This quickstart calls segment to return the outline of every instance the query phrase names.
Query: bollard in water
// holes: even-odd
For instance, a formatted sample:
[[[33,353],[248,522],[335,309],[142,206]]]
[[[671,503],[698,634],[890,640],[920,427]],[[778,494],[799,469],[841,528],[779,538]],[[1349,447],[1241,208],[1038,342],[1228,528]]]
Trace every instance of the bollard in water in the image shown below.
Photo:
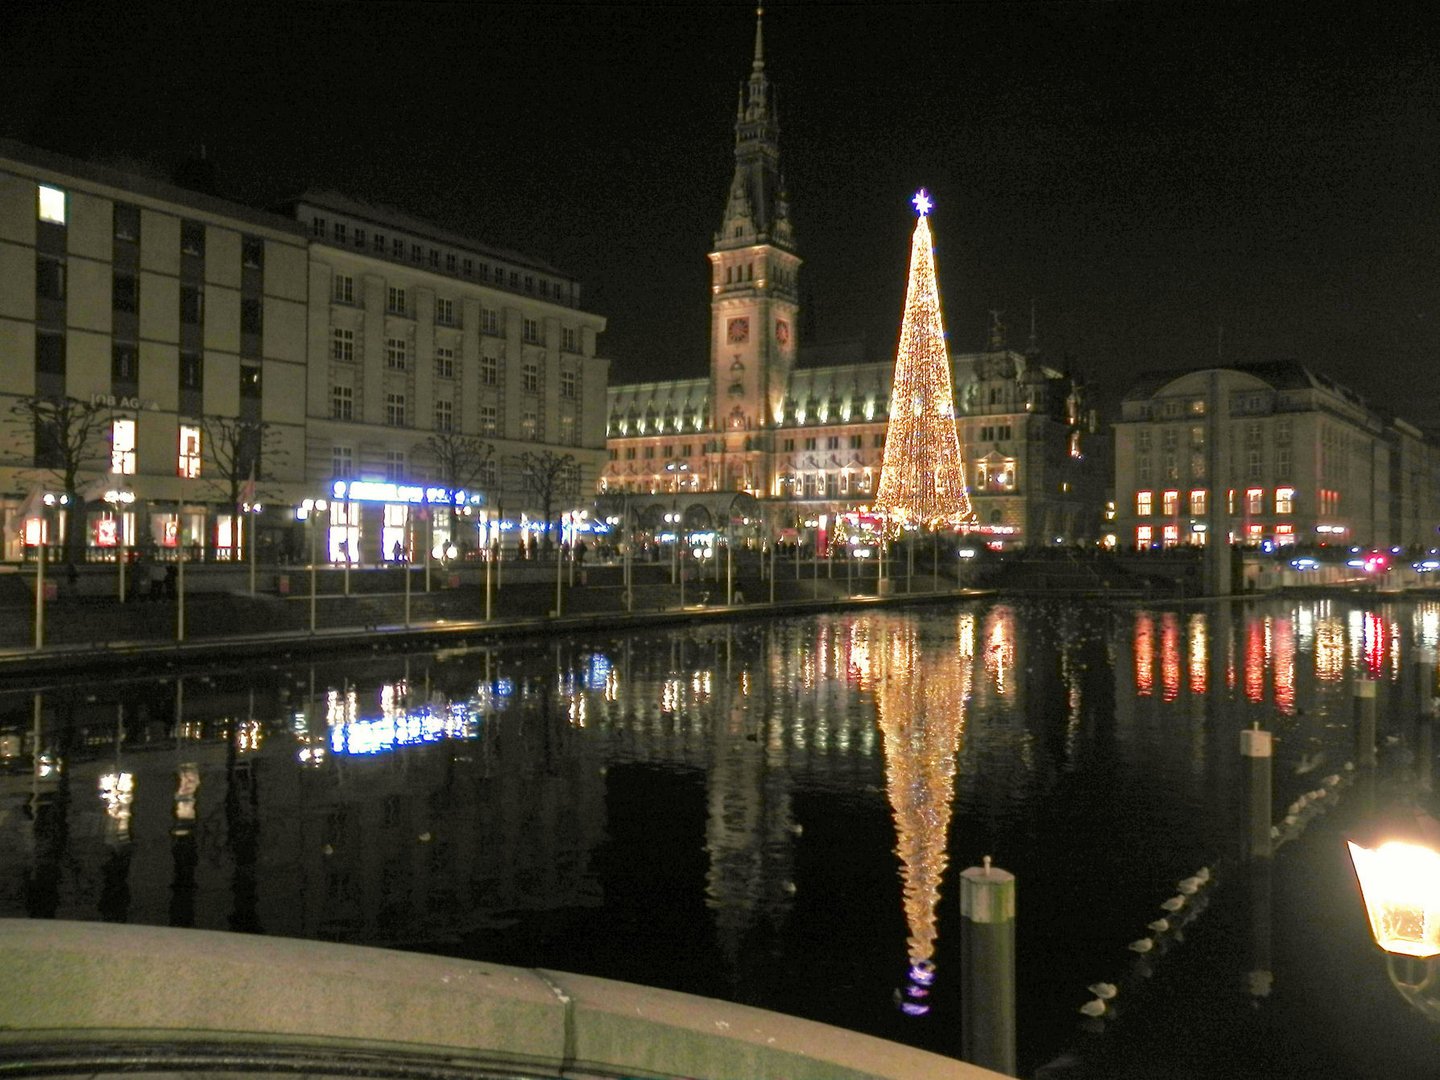
[[[981,867],[970,867],[961,874],[962,1059],[1007,1076],[1016,1076],[1014,923],[1016,906],[1016,880],[1013,874],[991,866],[991,857],[986,856]]]
[[[1242,859],[1269,858],[1272,853],[1271,823],[1272,805],[1273,740],[1270,732],[1262,730],[1257,726],[1240,732],[1240,751],[1245,763],[1246,818],[1242,836]]]
[[[1377,764],[1376,747],[1376,683],[1368,679],[1360,679],[1355,682],[1353,689],[1354,699],[1353,704],[1355,743],[1355,760],[1358,767],[1373,767]]]

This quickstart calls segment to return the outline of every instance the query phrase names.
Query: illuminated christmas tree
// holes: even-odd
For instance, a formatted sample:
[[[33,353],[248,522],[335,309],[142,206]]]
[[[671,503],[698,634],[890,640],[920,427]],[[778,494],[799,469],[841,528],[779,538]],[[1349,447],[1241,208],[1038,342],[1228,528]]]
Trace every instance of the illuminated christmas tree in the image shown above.
[[[928,215],[932,204],[923,188],[913,200],[919,215],[913,234],[908,286],[890,404],[889,421],[875,509],[885,517],[889,528],[956,528],[974,519],[965,483],[965,468],[956,425],[951,373],[942,320]]]

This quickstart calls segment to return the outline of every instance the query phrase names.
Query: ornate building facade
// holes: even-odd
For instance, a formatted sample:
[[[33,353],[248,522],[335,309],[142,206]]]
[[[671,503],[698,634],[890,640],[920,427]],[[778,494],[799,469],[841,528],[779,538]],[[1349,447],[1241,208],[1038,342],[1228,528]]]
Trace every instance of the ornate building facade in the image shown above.
[[[599,490],[670,507],[686,498],[712,516],[742,491],[762,501],[771,522],[801,528],[866,508],[874,497],[883,455],[895,360],[873,360],[857,342],[801,348],[796,337],[801,263],[780,161],[779,124],[765,65],[761,22],[758,17],[751,73],[741,89],[735,124],[735,170],[712,251],[709,377],[611,386],[608,393],[607,460]],[[978,529],[997,544],[1072,543],[1099,536],[1106,470],[1082,387],[1075,378],[1043,362],[1033,335],[1026,351],[1010,348],[997,315],[985,351],[950,355],[959,427]]]

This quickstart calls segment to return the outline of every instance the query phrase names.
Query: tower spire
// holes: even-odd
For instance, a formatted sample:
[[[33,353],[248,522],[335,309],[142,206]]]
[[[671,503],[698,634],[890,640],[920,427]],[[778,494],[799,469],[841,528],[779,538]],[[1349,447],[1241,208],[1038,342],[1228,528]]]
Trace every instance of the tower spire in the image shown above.
[[[756,14],[756,23],[754,57],[752,70],[757,73],[762,72],[764,67],[763,50],[763,6],[757,5]]]

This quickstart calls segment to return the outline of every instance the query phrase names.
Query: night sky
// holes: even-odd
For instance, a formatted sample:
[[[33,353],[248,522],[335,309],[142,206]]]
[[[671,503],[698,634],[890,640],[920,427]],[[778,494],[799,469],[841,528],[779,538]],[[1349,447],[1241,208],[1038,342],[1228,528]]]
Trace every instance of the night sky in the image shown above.
[[[1023,345],[1034,298],[1042,346],[1114,398],[1138,370],[1210,363],[1222,337],[1227,362],[1294,358],[1351,385],[1377,406],[1429,426],[1440,332],[1440,74],[1435,17],[1421,4],[1306,5],[1287,3],[1030,3],[1006,0],[942,5],[770,4],[765,15],[766,68],[779,95],[782,154],[803,259],[801,335],[819,343],[863,336],[874,360],[892,354],[898,333],[915,189],[932,191],[941,289],[953,348],[982,346],[990,308],[1002,309],[1014,343]],[[180,16],[168,4],[0,2],[0,134],[68,154],[165,172],[204,143],[224,195],[268,206],[313,185],[396,206],[491,243],[539,255],[581,279],[588,308],[610,319],[600,350],[614,361],[613,382],[700,375],[707,371],[708,252],[729,187],[736,88],[749,72],[755,14],[746,3],[558,6],[467,3],[194,3]]]

